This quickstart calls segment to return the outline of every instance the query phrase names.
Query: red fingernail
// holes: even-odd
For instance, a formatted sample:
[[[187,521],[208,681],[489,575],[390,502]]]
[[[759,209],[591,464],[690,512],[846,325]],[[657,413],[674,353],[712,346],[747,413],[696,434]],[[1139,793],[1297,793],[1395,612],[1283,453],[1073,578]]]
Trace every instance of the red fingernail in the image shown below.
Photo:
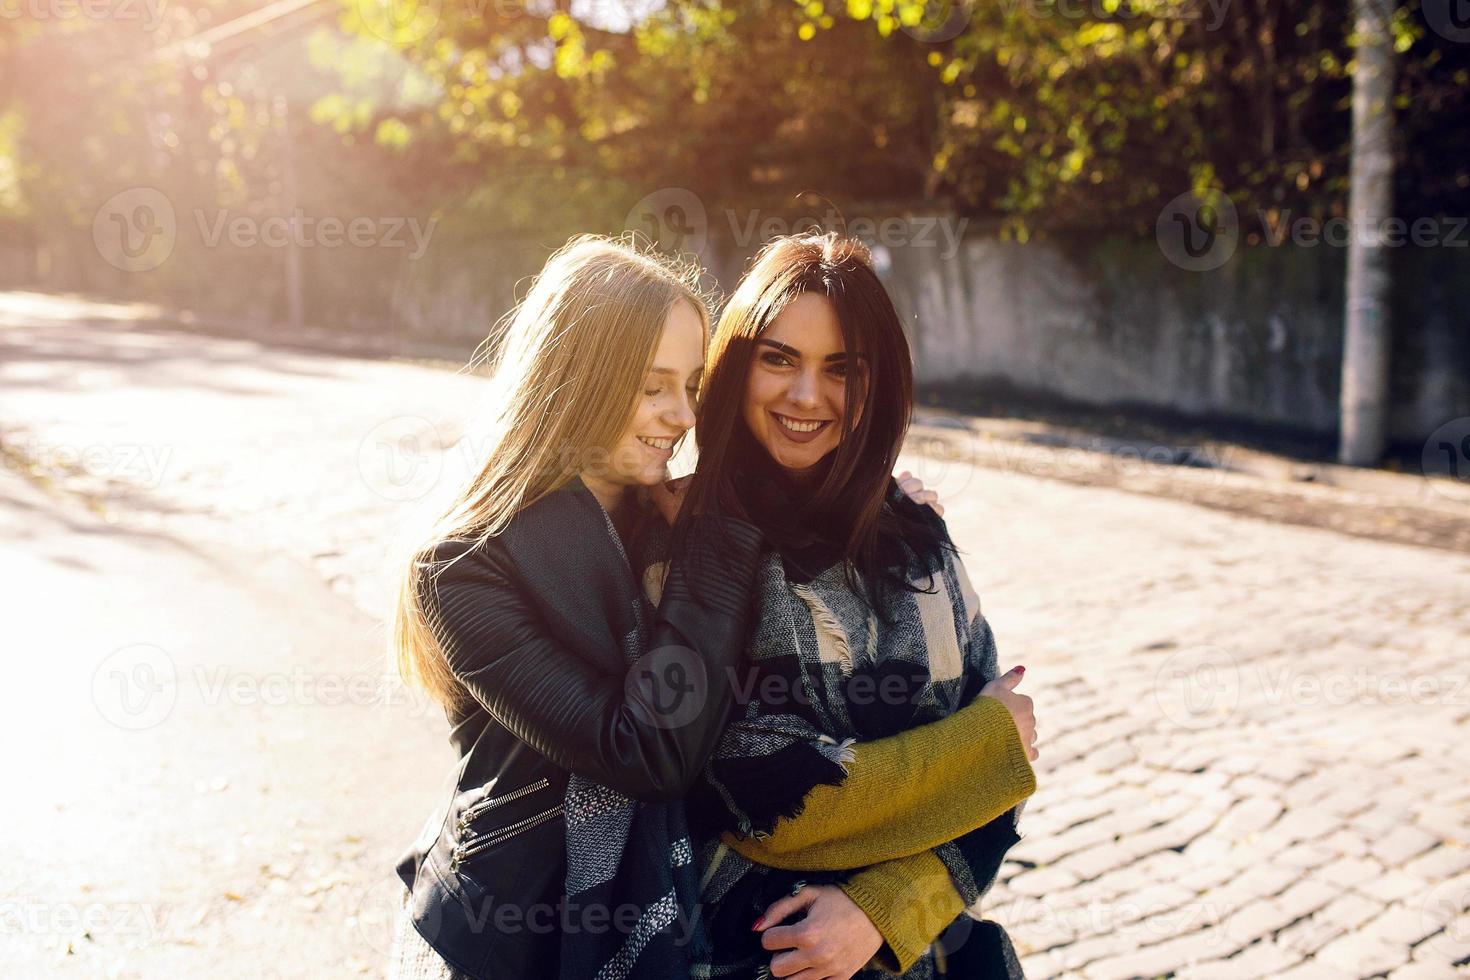
[[[752,927],[752,931],[759,931],[764,923],[764,916],[758,918],[755,922]]]
[[[1025,670],[1025,666],[1019,666],[1015,668],[1018,674],[1024,674]]]

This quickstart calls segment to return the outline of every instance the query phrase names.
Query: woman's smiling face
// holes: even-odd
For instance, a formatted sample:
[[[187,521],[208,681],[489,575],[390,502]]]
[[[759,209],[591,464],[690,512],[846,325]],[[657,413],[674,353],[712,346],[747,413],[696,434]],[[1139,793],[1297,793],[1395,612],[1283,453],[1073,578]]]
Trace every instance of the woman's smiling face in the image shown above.
[[[641,386],[627,427],[604,461],[581,472],[584,481],[603,500],[616,500],[618,492],[629,486],[658,484],[668,478],[667,465],[678,443],[695,422],[694,408],[704,361],[705,328],[703,319],[690,303],[682,299],[676,302],[668,313],[650,369]]]
[[[751,433],[779,465],[795,474],[807,470],[836,448],[842,437],[846,408],[846,378],[849,370],[862,370],[861,361],[849,365],[842,330],[833,305],[823,294],[805,292],[794,298],[758,337],[744,393],[743,417]]]

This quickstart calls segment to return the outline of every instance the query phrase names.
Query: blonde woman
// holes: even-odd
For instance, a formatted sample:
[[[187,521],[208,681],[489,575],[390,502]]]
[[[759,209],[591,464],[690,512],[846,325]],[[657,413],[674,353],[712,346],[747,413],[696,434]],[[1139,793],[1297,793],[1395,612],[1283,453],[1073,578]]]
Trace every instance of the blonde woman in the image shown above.
[[[686,933],[696,891],[683,812],[679,803],[712,750],[729,706],[728,671],[744,644],[759,535],[747,524],[711,514],[690,516],[688,545],[675,559],[674,587],[656,613],[643,604],[620,541],[638,512],[629,490],[645,488],[669,518],[678,507],[660,485],[678,441],[691,427],[710,321],[693,273],[606,239],[576,238],[551,258],[515,313],[502,342],[494,383],[501,398],[485,460],[420,550],[402,583],[392,631],[400,670],[444,703],[461,760],[455,791],[397,867],[409,891],[395,954],[399,976],[592,977],[609,964],[637,961],[641,975],[677,977],[687,973]]]
[[[710,510],[685,514],[664,484],[668,460],[692,424],[709,330],[709,313],[695,286],[697,272],[601,238],[583,237],[553,255],[507,326],[493,382],[501,398],[484,462],[428,536],[405,574],[394,617],[393,645],[401,673],[443,702],[460,760],[454,791],[397,866],[407,891],[394,952],[396,977],[684,978],[706,940],[698,910],[698,885],[682,799],[697,780],[730,716],[738,661],[747,641],[761,537],[751,525]],[[637,524],[677,518],[680,530],[657,610],[649,604],[630,566],[623,541],[641,539]],[[824,921],[832,938],[874,929],[858,905],[838,895]],[[799,819],[791,826],[821,839]]]

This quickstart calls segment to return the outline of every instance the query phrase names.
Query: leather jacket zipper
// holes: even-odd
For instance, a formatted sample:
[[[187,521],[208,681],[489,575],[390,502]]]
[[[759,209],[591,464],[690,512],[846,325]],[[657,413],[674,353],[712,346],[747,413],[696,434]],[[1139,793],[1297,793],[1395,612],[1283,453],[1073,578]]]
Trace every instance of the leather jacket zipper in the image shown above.
[[[465,809],[458,820],[458,829],[462,834],[471,821],[480,815],[503,804],[508,803],[541,789],[549,787],[549,779],[544,777],[535,782],[519,789],[500,795],[487,797]]]
[[[564,804],[557,805],[539,814],[529,817],[496,831],[460,842],[454,849],[451,855],[451,871],[458,872],[461,864],[481,852],[495,845],[527,831],[562,813],[564,809]]]

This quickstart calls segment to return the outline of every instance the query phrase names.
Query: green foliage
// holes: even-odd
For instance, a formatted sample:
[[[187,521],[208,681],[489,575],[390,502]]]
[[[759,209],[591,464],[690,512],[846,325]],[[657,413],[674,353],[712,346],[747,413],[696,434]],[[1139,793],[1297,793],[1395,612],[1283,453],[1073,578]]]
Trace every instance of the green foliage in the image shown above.
[[[1332,215],[1345,209],[1352,46],[1344,5],[1190,0],[1020,0],[997,4],[947,4],[914,0],[755,0],[742,4],[671,0],[614,29],[576,4],[537,16],[520,7],[513,16],[468,16],[446,9],[435,30],[404,50],[445,92],[435,124],[456,143],[456,154],[489,166],[541,167],[634,189],[687,186],[713,207],[789,211],[802,191],[818,193],[847,207],[926,200],[997,220],[1017,236],[1066,228],[1148,231],[1162,203],[1189,189],[1224,191],[1235,201],[1248,232],[1273,210]],[[1467,52],[1424,28],[1416,3],[1394,14],[1394,43],[1404,62],[1402,184],[1415,209],[1451,210],[1470,180],[1460,136],[1447,133],[1414,103],[1426,88],[1443,106],[1464,109]],[[1426,178],[1441,188],[1433,197],[1417,193]]]
[[[471,201],[484,228],[524,229],[548,238],[577,229],[616,230],[633,201],[658,187],[687,187],[705,203],[714,229],[725,210],[792,215],[820,200],[849,215],[910,206],[953,207],[1021,236],[1083,230],[1148,231],[1162,203],[1189,189],[1230,194],[1247,229],[1274,210],[1333,215],[1345,207],[1353,42],[1343,3],[1207,0],[1015,0],[947,5],[936,0],[664,0],[618,6],[531,0],[450,3],[337,0],[196,55],[180,43],[261,8],[249,0],[180,0],[153,30],[99,20],[11,21],[0,38],[0,213],[62,217],[81,228],[113,189],[139,184],[165,186],[183,205],[279,201],[286,104],[309,156],[301,159],[331,188],[356,187],[401,209],[457,211]],[[1444,121],[1469,117],[1470,48],[1428,30],[1417,0],[1397,6],[1391,27],[1399,59],[1397,205],[1404,216],[1463,213],[1470,182],[1470,130]]]

